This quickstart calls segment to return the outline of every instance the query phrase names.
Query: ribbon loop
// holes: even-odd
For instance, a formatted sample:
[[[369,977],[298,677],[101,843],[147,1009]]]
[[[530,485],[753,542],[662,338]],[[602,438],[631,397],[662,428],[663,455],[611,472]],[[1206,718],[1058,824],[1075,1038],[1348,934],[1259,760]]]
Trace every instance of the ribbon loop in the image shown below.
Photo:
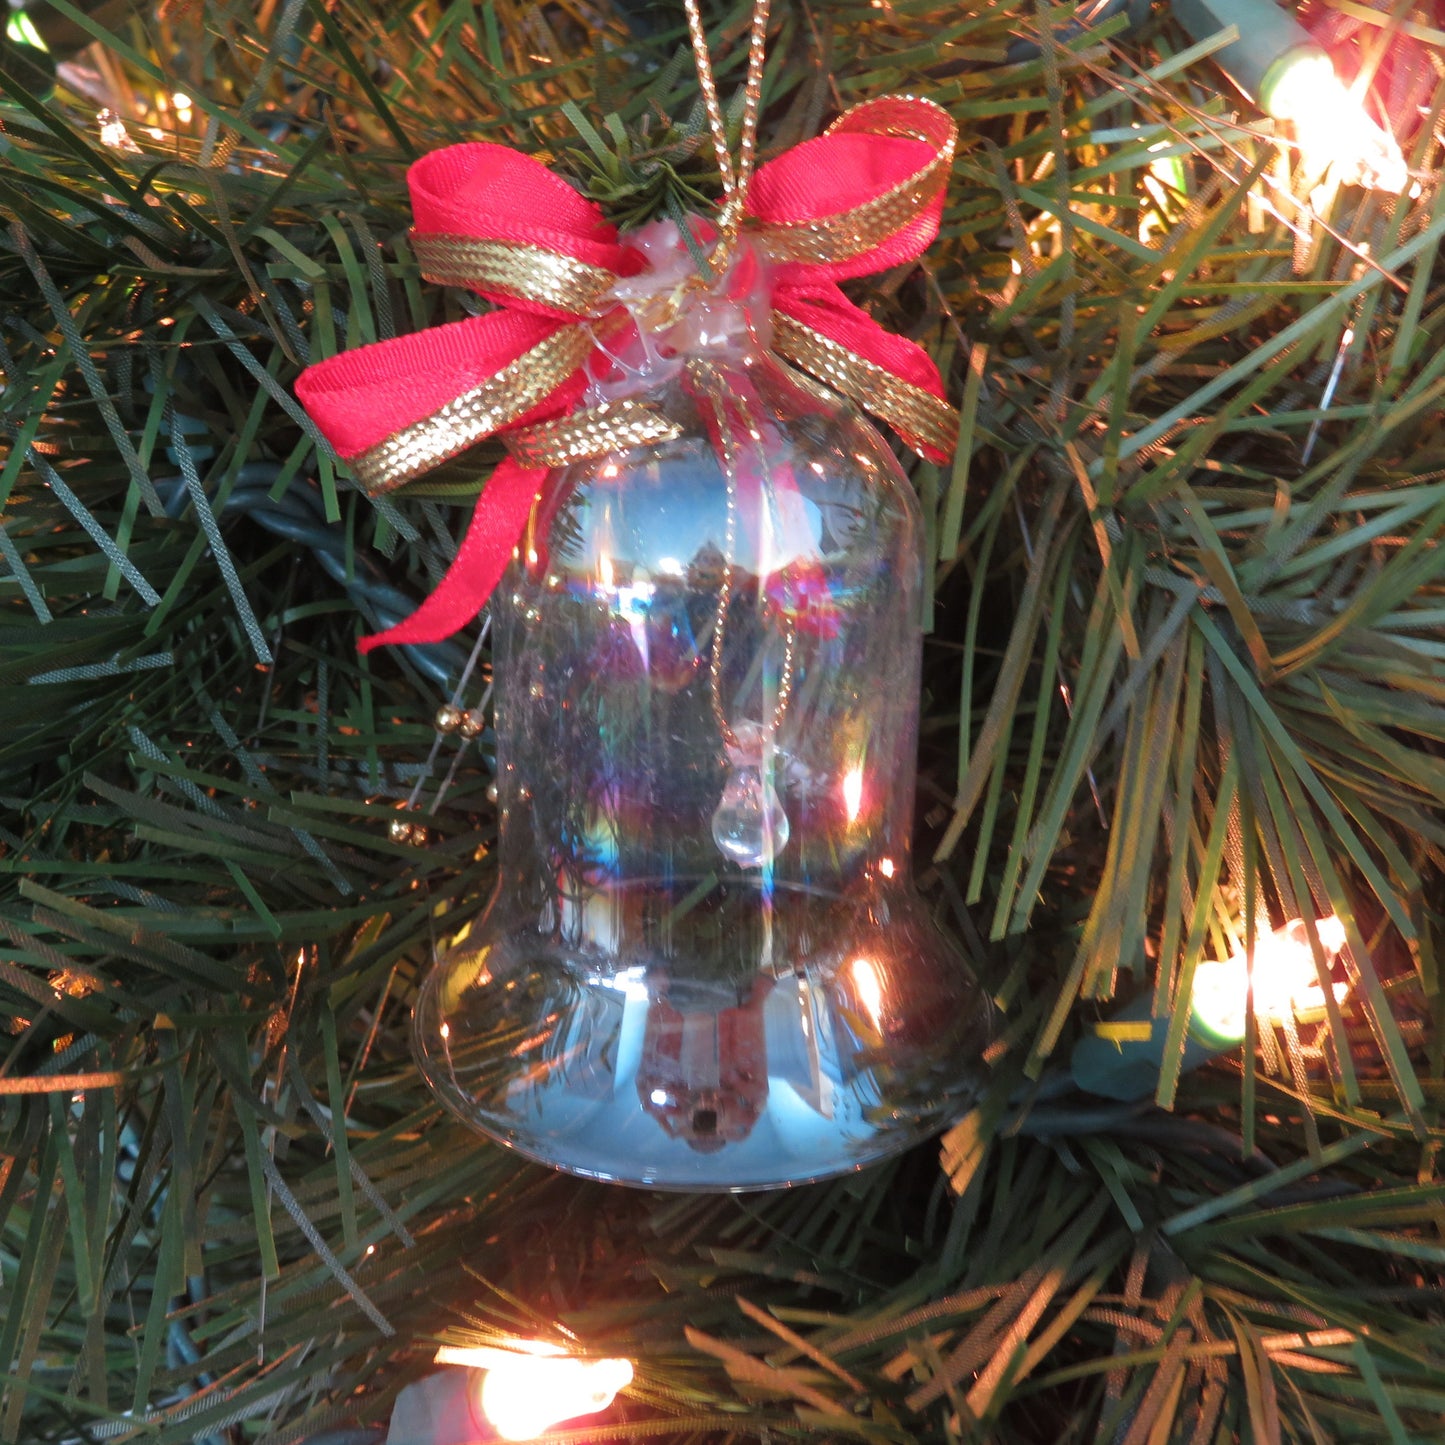
[[[416,237],[440,236],[529,247],[617,275],[628,275],[640,268],[641,260],[619,238],[599,207],[534,158],[497,144],[476,142],[450,146],[421,157],[407,171]],[[519,298],[498,296],[511,305]],[[487,295],[486,287],[466,282]]]
[[[929,101],[890,96],[852,109],[821,136],[797,146],[758,170],[749,192],[748,213],[765,254],[776,263],[793,263],[798,274],[835,280],[870,273],[918,256],[936,236],[943,203],[943,194],[956,147],[956,128],[948,113]]]
[[[336,356],[307,369],[296,382],[297,394],[369,495],[390,491],[507,426],[551,417],[576,405],[586,381],[580,370],[594,347],[586,329],[521,312],[501,311],[397,338]]]
[[[580,317],[596,315],[601,302],[618,280],[617,273],[547,248],[528,243],[440,233],[427,234],[413,229],[409,238],[425,279],[436,283],[468,288],[493,298],[564,315]]]

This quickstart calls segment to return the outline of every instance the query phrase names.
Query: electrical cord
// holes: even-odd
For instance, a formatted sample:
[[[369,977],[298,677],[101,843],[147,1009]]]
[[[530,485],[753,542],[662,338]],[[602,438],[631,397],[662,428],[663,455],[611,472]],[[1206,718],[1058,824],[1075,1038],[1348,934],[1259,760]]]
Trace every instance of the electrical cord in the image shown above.
[[[266,463],[251,463],[242,467],[221,509],[221,515],[244,514],[269,531],[308,548],[329,577],[344,589],[349,599],[374,630],[389,628],[414,611],[418,601],[390,583],[380,568],[367,554],[353,550],[348,558],[344,533],[338,525],[327,521],[320,492],[312,487],[292,485],[278,498],[271,495],[281,467]],[[441,688],[462,673],[467,652],[455,642],[433,644],[405,644],[399,649],[422,675]],[[190,501],[183,476],[157,479],[155,483],[169,517],[179,518]]]

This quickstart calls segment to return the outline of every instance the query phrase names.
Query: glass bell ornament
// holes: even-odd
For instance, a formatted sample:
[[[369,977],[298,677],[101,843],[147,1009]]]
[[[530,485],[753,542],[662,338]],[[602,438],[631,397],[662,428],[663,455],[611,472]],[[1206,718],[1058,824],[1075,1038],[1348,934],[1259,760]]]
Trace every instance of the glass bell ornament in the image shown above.
[[[666,360],[648,346],[647,400],[676,424],[676,437],[552,471],[534,508],[532,528],[492,601],[499,827],[496,894],[449,948],[425,983],[415,1011],[415,1050],[428,1081],[459,1117],[528,1157],[584,1176],[655,1188],[738,1191],[794,1184],[852,1170],[921,1140],[966,1111],[979,1089],[992,1009],[961,956],[933,925],[909,877],[924,574],[918,503],[891,452],[861,414],[780,364],[744,327],[706,312]]]

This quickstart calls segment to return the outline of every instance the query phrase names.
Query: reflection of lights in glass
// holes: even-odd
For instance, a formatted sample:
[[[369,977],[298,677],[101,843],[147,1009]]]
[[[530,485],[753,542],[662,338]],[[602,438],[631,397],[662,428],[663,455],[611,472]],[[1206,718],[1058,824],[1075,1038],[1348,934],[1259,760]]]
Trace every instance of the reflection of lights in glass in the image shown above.
[[[610,591],[614,586],[614,571],[611,559],[607,554],[603,553],[598,557],[598,575],[603,586]]]
[[[1395,139],[1375,123],[1338,76],[1328,56],[1318,52],[1306,52],[1285,65],[1261,99],[1268,114],[1292,123],[1303,155],[1312,169],[1321,170],[1333,163],[1339,170],[1342,180],[1389,191],[1403,192],[1408,180],[1407,168]]]
[[[665,1090],[659,1088],[651,1091],[650,1098],[652,1103],[660,1107],[666,1106],[669,1101],[669,1096]]]
[[[685,576],[685,569],[681,561],[673,557],[664,557],[659,559],[656,564],[656,570],[661,575],[680,578]]]
[[[639,965],[634,965],[623,969],[610,976],[589,975],[587,981],[590,985],[611,987],[628,998],[637,1001],[646,1002],[649,996],[646,980],[646,967]]]
[[[887,878],[892,878],[895,876],[896,868],[894,861],[890,858],[883,858],[878,865],[880,873]]]
[[[1304,921],[1296,919],[1255,941],[1253,974],[1254,1006],[1257,1015],[1272,1022],[1325,1007],[1325,1001]],[[1245,1037],[1250,977],[1246,952],[1243,948],[1224,961],[1207,961],[1196,967],[1192,993],[1193,1025],[1212,1038],[1237,1042]],[[1328,964],[1345,945],[1345,929],[1334,915],[1316,922],[1316,933]],[[1349,991],[1348,983],[1338,982],[1332,985],[1336,1001],[1342,1000]]]
[[[859,1000],[875,1028],[882,1032],[882,990],[876,967],[872,960],[859,956],[850,962],[849,969]]]
[[[507,1348],[442,1346],[436,1356],[437,1363],[465,1365],[486,1370],[480,1390],[481,1413],[503,1439],[532,1440],[556,1423],[603,1411],[612,1403],[618,1391],[630,1383],[635,1373],[631,1361],[615,1358],[586,1360],[569,1357],[560,1348],[539,1341],[510,1341]]]
[[[861,810],[863,787],[863,771],[861,766],[854,766],[844,776],[841,788],[848,821],[853,824],[858,818]]]
[[[655,585],[647,581],[639,581],[626,586],[617,588],[618,612],[630,620],[643,620],[647,617],[648,607],[655,593]]]
[[[124,120],[110,109],[103,109],[97,114],[100,130],[100,139],[102,144],[110,148],[121,150],[136,150],[135,144],[131,140]]]
[[[442,1023],[440,1031],[441,1035],[444,1039],[449,1037],[450,1030],[448,1023]]]

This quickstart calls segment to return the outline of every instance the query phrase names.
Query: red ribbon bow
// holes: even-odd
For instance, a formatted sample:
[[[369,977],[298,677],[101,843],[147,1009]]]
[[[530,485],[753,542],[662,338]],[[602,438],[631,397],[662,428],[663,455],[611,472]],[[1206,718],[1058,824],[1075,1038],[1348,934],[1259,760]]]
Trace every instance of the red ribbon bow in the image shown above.
[[[340,354],[307,369],[296,382],[296,393],[340,456],[383,491],[481,440],[566,416],[580,405],[590,375],[609,366],[579,321],[601,330],[631,322],[607,297],[611,281],[639,273],[646,259],[605,221],[600,209],[531,157],[491,143],[464,143],[425,155],[408,170],[415,225],[411,235],[428,279],[464,284],[499,305],[496,311]],[[862,404],[881,414],[910,446],[933,461],[946,460],[951,420],[937,366],[920,346],[883,328],[845,296],[836,283],[916,259],[937,234],[955,130],[945,111],[925,100],[888,98],[855,107],[823,134],[758,168],[748,189],[744,228],[770,263],[774,325],[860,367],[878,382],[853,393]],[[486,602],[513,555],[547,471],[507,457],[484,487],[456,560],[435,591],[401,624],[362,640],[360,647],[441,640],[469,622]],[[529,378],[559,371],[562,377],[529,389]],[[890,391],[908,404],[891,409],[877,397]],[[396,463],[398,437],[407,439],[403,462]],[[814,365],[815,374],[836,385],[838,377]],[[912,426],[921,404],[927,425]]]

